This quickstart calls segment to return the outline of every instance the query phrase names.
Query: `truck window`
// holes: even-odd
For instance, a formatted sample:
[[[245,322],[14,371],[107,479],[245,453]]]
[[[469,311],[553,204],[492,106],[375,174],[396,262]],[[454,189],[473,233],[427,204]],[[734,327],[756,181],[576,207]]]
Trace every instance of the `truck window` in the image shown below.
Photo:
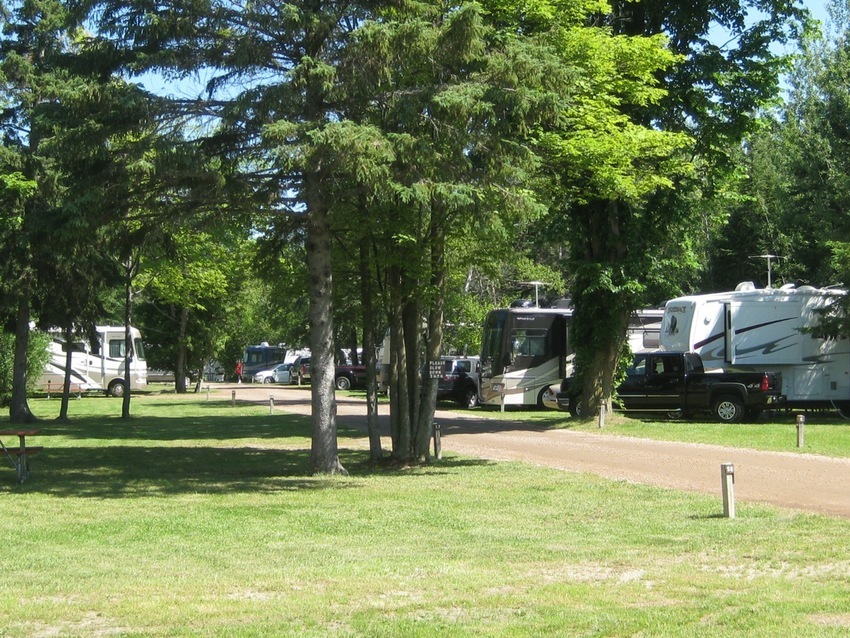
[[[680,372],[679,358],[671,356],[661,356],[655,358],[653,362],[653,374],[679,374]]]
[[[634,360],[632,365],[628,368],[626,372],[627,376],[644,376],[646,371],[646,356],[637,356]]]

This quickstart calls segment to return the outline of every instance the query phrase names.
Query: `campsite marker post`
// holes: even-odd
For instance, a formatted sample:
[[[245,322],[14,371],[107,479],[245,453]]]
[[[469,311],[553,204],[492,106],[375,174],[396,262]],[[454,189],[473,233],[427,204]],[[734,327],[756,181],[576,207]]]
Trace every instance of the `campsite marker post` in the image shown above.
[[[724,517],[729,518],[735,518],[734,480],[734,465],[731,463],[721,464],[723,510]]]

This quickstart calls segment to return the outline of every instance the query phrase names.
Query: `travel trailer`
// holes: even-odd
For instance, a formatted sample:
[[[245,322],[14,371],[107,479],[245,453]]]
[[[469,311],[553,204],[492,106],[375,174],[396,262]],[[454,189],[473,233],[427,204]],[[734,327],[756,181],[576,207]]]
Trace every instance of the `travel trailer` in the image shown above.
[[[552,384],[560,384],[562,379],[572,375],[572,365],[575,349],[571,341],[569,329],[573,314],[573,308],[543,308],[522,306],[491,310],[484,322],[480,359],[481,369],[479,396],[481,404],[498,405],[543,405],[545,393]],[[659,309],[639,310],[632,315],[628,331],[628,342],[634,352],[658,347],[658,339],[663,310]]]
[[[121,326],[96,326],[91,339],[80,339],[72,343],[71,384],[73,391],[104,390],[111,396],[123,396],[125,372],[125,328]],[[64,384],[68,346],[61,331],[50,330],[51,341],[48,347],[50,358],[43,372],[38,384],[39,389],[49,392],[62,390]],[[134,388],[145,387],[147,383],[147,367],[141,335],[137,329],[131,327],[130,387]]]
[[[818,325],[818,312],[847,292],[838,289],[788,285],[777,288],[757,289],[750,281],[738,285],[734,291],[678,297],[667,302],[661,328],[660,343],[662,350],[691,351],[699,353],[707,369],[754,371],[780,371],[783,376],[783,392],[787,398],[787,407],[810,408],[834,408],[850,412],[850,342],[846,339],[820,339],[805,331]]]

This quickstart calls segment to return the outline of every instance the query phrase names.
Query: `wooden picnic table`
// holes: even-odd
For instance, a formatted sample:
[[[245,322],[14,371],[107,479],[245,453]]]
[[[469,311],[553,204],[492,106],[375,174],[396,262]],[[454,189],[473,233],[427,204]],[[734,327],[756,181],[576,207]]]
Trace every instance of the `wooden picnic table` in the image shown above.
[[[40,433],[40,429],[7,429],[5,430],[0,430],[0,437],[5,436],[17,436],[19,441],[18,447],[7,447],[0,439],[0,447],[2,447],[2,451],[16,470],[18,482],[21,483],[29,477],[29,457],[41,451],[43,447],[27,447],[26,440],[27,436],[34,436]]]

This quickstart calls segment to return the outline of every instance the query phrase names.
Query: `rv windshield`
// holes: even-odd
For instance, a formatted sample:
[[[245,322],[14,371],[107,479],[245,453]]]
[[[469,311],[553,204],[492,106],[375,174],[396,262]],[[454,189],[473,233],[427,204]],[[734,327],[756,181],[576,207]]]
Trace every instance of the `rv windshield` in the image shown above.
[[[136,338],[134,342],[135,351],[135,355],[136,359],[141,361],[145,360],[145,351],[143,342],[141,338]]]
[[[505,364],[501,360],[502,348],[507,312],[503,311],[493,311],[488,314],[485,322],[483,334],[481,356],[482,362],[498,364]]]

